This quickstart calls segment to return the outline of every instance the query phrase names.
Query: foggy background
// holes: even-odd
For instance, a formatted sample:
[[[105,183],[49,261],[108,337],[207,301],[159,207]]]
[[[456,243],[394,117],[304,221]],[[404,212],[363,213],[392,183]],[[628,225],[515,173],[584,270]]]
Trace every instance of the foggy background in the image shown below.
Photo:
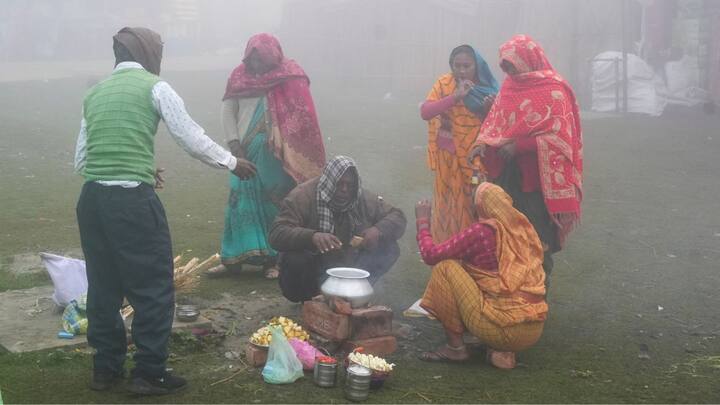
[[[155,1],[3,0],[0,9],[0,61],[25,67],[24,72],[15,72],[6,64],[1,71],[4,80],[35,75],[60,76],[75,72],[104,73],[101,63],[112,63],[111,37],[122,26],[147,26],[161,33],[165,42],[164,70],[203,68],[230,69],[232,62],[239,64],[246,39],[255,32],[268,31],[278,36],[288,56],[297,59],[312,78],[343,84],[348,91],[370,90],[422,97],[421,88],[448,68],[446,59],[450,49],[462,43],[468,43],[480,51],[498,76],[497,53],[498,46],[515,33],[528,33],[543,45],[552,63],[573,85],[583,103],[590,101],[591,58],[605,51],[626,51],[641,56],[653,69],[661,71],[665,62],[689,56],[693,84],[712,93],[713,99],[717,101],[720,89],[720,55],[719,48],[720,2],[709,0],[410,0],[260,0],[159,0]],[[37,70],[22,64],[37,61],[61,63],[58,68]]]

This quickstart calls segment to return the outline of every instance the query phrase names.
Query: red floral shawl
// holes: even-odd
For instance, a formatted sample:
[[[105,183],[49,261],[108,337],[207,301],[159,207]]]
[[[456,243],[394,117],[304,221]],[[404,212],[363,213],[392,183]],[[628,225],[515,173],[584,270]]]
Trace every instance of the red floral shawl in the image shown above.
[[[309,80],[303,69],[293,60],[285,58],[278,40],[272,34],[262,33],[250,37],[245,52],[244,61],[254,50],[265,64],[274,68],[258,76],[248,72],[244,63],[235,68],[229,77],[223,99],[258,97],[266,94],[272,123],[268,143],[274,154],[283,164],[283,168],[298,184],[320,175],[325,164],[325,151],[313,101],[309,88]]]
[[[510,62],[519,73],[507,76],[493,105],[480,130],[476,144],[500,147],[514,140],[525,138],[534,138],[536,142],[540,183],[548,211],[559,228],[559,240],[562,245],[569,232],[578,224],[581,214],[583,158],[581,126],[578,107],[574,93],[567,81],[556,72],[547,59],[542,48],[528,36],[518,34],[500,48],[500,60]]]

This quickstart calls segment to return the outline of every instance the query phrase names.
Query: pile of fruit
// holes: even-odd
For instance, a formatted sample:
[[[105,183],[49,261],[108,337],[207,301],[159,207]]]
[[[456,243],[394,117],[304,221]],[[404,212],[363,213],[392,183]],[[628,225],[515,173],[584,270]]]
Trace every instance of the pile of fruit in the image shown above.
[[[290,319],[283,316],[279,316],[271,319],[268,325],[259,329],[251,336],[250,341],[252,343],[259,346],[269,346],[272,340],[272,338],[270,326],[277,326],[281,327],[285,335],[288,339],[294,338],[305,341],[309,340],[309,333],[305,331],[302,327]]]
[[[358,364],[375,371],[381,372],[388,373],[392,371],[395,364],[391,363],[388,363],[382,358],[368,354],[365,354],[358,351],[354,351],[347,356],[350,362]]]

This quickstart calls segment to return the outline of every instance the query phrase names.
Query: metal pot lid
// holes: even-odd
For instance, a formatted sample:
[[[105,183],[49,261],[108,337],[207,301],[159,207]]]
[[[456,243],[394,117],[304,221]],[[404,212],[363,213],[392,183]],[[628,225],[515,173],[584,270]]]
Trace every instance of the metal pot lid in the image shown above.
[[[373,372],[368,368],[364,366],[357,364],[351,364],[347,369],[348,372],[355,375],[362,376],[370,376]]]

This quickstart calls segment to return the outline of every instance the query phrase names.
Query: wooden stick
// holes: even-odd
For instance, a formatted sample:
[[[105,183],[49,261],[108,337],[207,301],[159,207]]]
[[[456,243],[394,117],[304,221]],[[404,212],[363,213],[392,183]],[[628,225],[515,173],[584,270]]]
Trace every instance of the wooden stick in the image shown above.
[[[401,400],[413,393],[412,391],[409,391],[407,392],[398,399],[399,400]]]
[[[219,384],[229,381],[239,374],[247,370],[245,369],[241,369],[231,375],[227,377],[210,384],[211,387],[216,385]]]
[[[120,311],[124,321],[126,319],[134,313],[134,308],[131,306],[127,306]]]
[[[199,263],[199,259],[196,257],[195,257],[191,259],[185,266],[181,267],[180,273],[186,273],[187,271],[188,270],[195,266]]]
[[[220,256],[217,252],[215,254],[211,256],[207,259],[195,266],[192,271],[204,270],[204,267],[207,266],[209,267],[210,265],[214,264],[215,261],[219,260]]]

